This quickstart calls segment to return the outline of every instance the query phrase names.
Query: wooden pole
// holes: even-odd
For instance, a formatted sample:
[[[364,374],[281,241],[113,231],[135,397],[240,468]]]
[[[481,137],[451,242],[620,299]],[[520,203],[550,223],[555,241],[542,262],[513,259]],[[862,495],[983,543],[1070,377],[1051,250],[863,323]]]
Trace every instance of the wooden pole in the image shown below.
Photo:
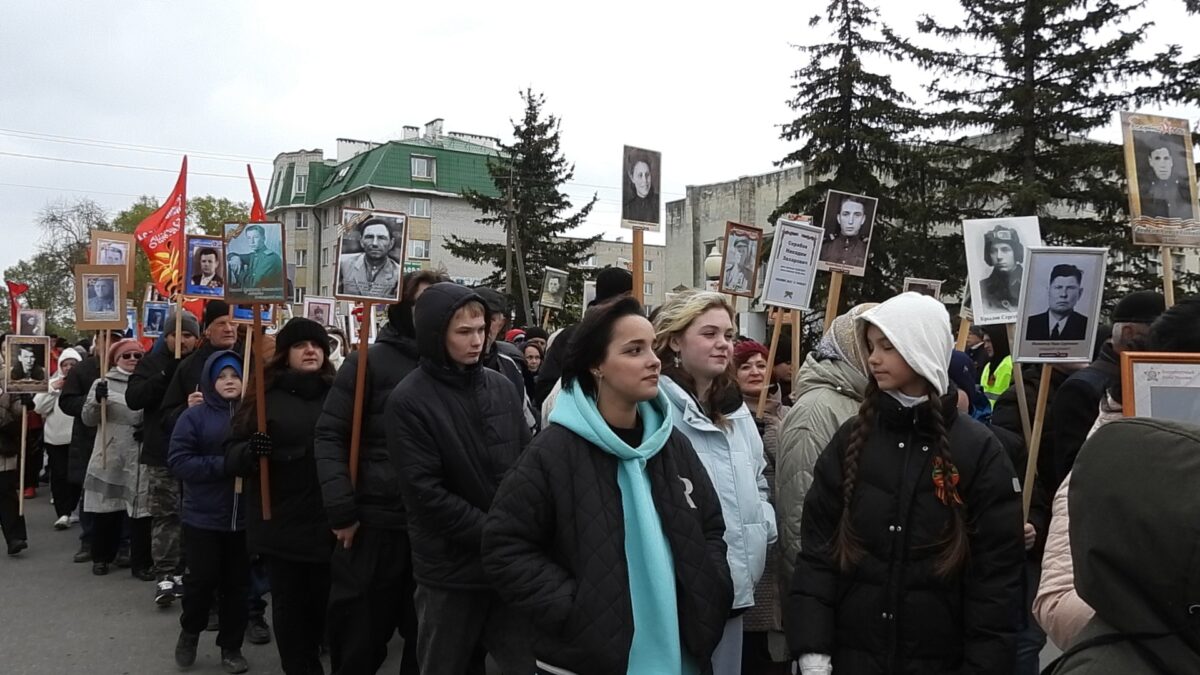
[[[25,486],[26,456],[28,429],[28,412],[22,403],[18,404],[22,420],[19,455],[19,478],[18,493],[17,497],[19,506],[18,511],[20,516],[24,516],[24,496]]]
[[[358,360],[356,366],[355,390],[349,453],[349,470],[352,486],[356,486],[359,466],[360,449],[363,423],[362,419],[365,402],[365,384],[367,368],[368,352],[367,336],[369,335],[370,307],[367,303],[363,303],[361,321],[357,346]]]
[[[792,354],[793,386],[794,384],[795,376],[798,372],[801,365],[801,343],[802,327],[801,312],[792,309],[789,313],[791,317],[792,327]],[[785,406],[789,404],[789,401],[784,401]],[[773,368],[773,363],[770,364]]]
[[[253,331],[247,331],[246,342],[244,346],[242,374],[244,382],[248,383],[251,364],[251,356],[254,339]],[[235,494],[241,494],[244,492],[244,482],[242,476],[235,477]],[[243,401],[248,389],[247,385],[242,387],[241,398]],[[178,332],[176,340],[178,345]]]
[[[778,346],[782,325],[783,311],[778,309],[772,310],[773,320],[773,334],[770,342],[769,353],[767,360],[767,373],[757,405],[756,417],[761,420],[762,418],[770,384],[771,365],[774,361]]]
[[[101,468],[105,469],[106,465],[108,441],[106,432],[107,422],[107,397],[100,401],[100,426],[98,431],[101,442]],[[108,331],[102,331],[97,337],[100,347],[100,380],[107,381],[109,343],[111,338]]]
[[[1032,439],[1031,421],[1030,413],[1026,396],[1021,365],[1016,362],[1015,353],[1012,353],[1014,385],[1018,388],[1017,401],[1022,425],[1022,429],[1027,448],[1031,447]],[[1015,343],[1015,334],[1016,324],[1007,324],[1007,330],[1009,339],[1010,351]]]
[[[253,341],[255,350],[252,362],[254,371],[253,380],[255,388],[256,398],[257,430],[264,434],[267,430],[266,408],[264,376],[264,367],[262,353],[264,340]],[[269,459],[265,457],[259,459],[259,470],[262,518],[265,522],[272,519],[270,494]],[[261,307],[257,302],[250,306],[253,313],[253,332],[258,333],[262,327]],[[247,352],[251,351],[247,346]]]
[[[971,320],[964,315],[960,320],[955,349],[959,351],[965,351],[970,328],[972,324]]]
[[[837,317],[843,278],[843,273],[839,271],[832,271],[831,276],[827,305],[823,331],[827,332],[833,321]]]
[[[1174,305],[1174,273],[1173,258],[1170,247],[1164,246],[1160,248],[1162,260],[1164,287],[1164,296],[1166,307],[1169,308]]]
[[[635,226],[633,230],[633,260],[632,264],[633,290],[632,296],[641,304],[645,304],[644,291],[644,230]]]
[[[1038,459],[1040,448],[1040,440],[1044,426],[1052,369],[1052,365],[1044,364],[1042,370],[1035,410],[1035,419],[1032,440],[1028,447],[1027,462],[1023,487],[1023,510],[1025,521],[1028,521],[1037,471]]]
[[[548,331],[549,330],[550,320],[552,312],[550,308],[544,310],[542,322],[542,328]]]
[[[183,296],[178,294],[176,302],[175,338],[174,356],[177,361],[181,358],[181,338],[182,326],[183,300]]]

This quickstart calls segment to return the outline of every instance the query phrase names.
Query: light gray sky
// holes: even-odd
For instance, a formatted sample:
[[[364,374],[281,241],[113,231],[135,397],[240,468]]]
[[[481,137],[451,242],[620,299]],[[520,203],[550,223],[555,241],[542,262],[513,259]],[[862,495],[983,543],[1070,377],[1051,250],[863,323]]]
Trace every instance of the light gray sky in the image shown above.
[[[619,233],[620,155],[624,143],[659,150],[664,156],[663,187],[667,201],[681,197],[685,187],[769,171],[793,146],[778,139],[778,125],[794,116],[784,103],[791,95],[791,73],[805,64],[790,43],[812,43],[829,37],[807,28],[807,20],[825,1],[723,3],[720,8],[619,0],[592,9],[544,0],[511,3],[450,1],[441,3],[272,1],[168,3],[148,0],[40,1],[5,2],[0,37],[0,271],[33,253],[36,238],[35,217],[48,201],[88,195],[115,214],[143,193],[163,198],[172,186],[181,150],[190,151],[189,194],[250,200],[244,165],[249,158],[265,192],[272,158],[280,152],[321,146],[331,158],[338,136],[381,141],[400,136],[401,127],[443,117],[447,129],[509,138],[509,119],[522,113],[517,91],[529,86],[546,94],[548,110],[562,118],[563,150],[578,170],[570,190],[577,204],[599,191],[600,200],[585,231]],[[1200,19],[1185,16],[1181,0],[1151,0],[1145,17],[1157,21],[1156,41],[1181,43],[1200,32]],[[920,12],[951,18],[958,9],[955,0],[917,0],[911,3],[885,3],[884,19],[907,34]],[[918,97],[926,75],[903,65],[889,65],[900,86]],[[157,148],[149,152],[109,147],[113,143]],[[77,162],[149,167],[167,171],[146,171]],[[17,157],[13,154],[70,159],[76,163]],[[1165,110],[1197,120],[1196,110]],[[1116,141],[1115,128],[1102,133]]]

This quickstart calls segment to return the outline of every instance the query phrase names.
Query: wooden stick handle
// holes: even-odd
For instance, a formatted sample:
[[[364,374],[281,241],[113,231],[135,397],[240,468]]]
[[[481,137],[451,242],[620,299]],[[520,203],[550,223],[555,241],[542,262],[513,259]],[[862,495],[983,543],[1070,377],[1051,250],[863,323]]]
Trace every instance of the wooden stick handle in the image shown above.
[[[174,356],[177,361],[182,357],[181,347],[182,322],[183,306],[183,295],[178,295],[176,299],[176,308],[174,340]]]
[[[352,486],[356,487],[358,474],[363,422],[362,418],[365,405],[365,382],[368,364],[368,344],[366,340],[369,328],[368,324],[371,312],[369,304],[365,303],[362,306],[362,317],[359,331],[358,354],[358,360],[356,367],[355,389],[349,453],[349,469]]]
[[[24,515],[24,494],[25,488],[26,454],[28,434],[28,412],[25,408],[23,403],[18,403],[19,412],[22,416],[22,420],[19,455],[19,469],[18,494],[17,496],[19,505],[18,510],[19,517]]]
[[[964,316],[960,320],[955,349],[959,351],[965,351],[967,339],[968,339],[971,325],[971,320]]]
[[[253,331],[247,331],[246,342],[244,346],[242,374],[245,385],[242,389],[241,395],[241,399],[244,400],[248,389],[252,349],[254,342],[254,336]],[[235,477],[235,494],[244,494],[244,480],[241,476]]]
[[[772,311],[773,319],[773,331],[772,338],[770,342],[769,355],[767,361],[767,371],[757,405],[756,417],[761,420],[763,415],[766,401],[770,384],[771,365],[774,361],[776,355],[782,327],[783,312],[777,309]]]
[[[1173,258],[1171,248],[1167,246],[1162,246],[1160,250],[1163,268],[1164,296],[1166,307],[1169,308],[1173,306],[1175,301],[1174,286],[1174,273]]]
[[[1041,436],[1044,428],[1046,409],[1052,373],[1052,365],[1044,364],[1042,370],[1035,410],[1035,420],[1027,458],[1027,463],[1023,488],[1023,510],[1025,521],[1028,522],[1037,470]]]
[[[833,321],[837,317],[843,278],[843,273],[839,271],[833,271],[831,275],[829,293],[827,300],[826,314],[824,324],[824,331],[827,332]]]
[[[254,340],[253,376],[256,398],[256,407],[257,427],[258,431],[263,433],[267,432],[263,353],[263,340]],[[268,458],[264,457],[259,460],[261,504],[262,517],[265,522],[272,519],[269,475],[270,467]],[[261,305],[257,303],[251,305],[253,316],[253,332],[258,334],[262,327]]]
[[[794,388],[795,377],[798,373],[801,366],[801,351],[802,321],[801,312],[792,309],[790,312],[792,323],[792,352],[793,392]],[[792,401],[783,401],[783,405],[790,405]],[[773,369],[774,365],[773,361],[767,365]]]
[[[1032,441],[1031,418],[1027,399],[1025,395],[1025,389],[1021,364],[1016,362],[1014,352],[1012,365],[1013,371],[1013,382],[1017,389],[1017,399],[1023,435],[1028,449]],[[1010,348],[1014,344],[1015,334],[1015,324],[1007,324]]]
[[[107,425],[107,397],[100,401],[100,426],[98,432],[101,445],[101,468],[106,469],[107,450],[108,444],[106,429]],[[111,337],[107,331],[103,331],[97,338],[101,348],[100,359],[100,379],[106,380],[109,366],[108,361],[108,350]]]

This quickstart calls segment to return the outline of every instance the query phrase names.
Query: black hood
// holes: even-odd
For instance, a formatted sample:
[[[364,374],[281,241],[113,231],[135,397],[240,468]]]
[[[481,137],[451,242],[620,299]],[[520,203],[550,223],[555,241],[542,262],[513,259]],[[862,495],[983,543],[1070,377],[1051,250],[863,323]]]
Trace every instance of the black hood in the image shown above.
[[[485,321],[491,317],[483,300],[476,292],[463,286],[448,282],[442,282],[429,287],[422,293],[415,306],[414,318],[417,346],[421,359],[441,370],[452,370],[445,349],[445,339],[450,320],[458,309],[470,302],[477,302],[485,307]]]
[[[1200,426],[1143,418],[1117,420],[1101,428],[1084,444],[1074,465],[1069,497],[1071,551],[1075,564],[1075,588],[1101,619],[1124,634],[1174,634],[1194,652],[1200,653],[1200,492]]]
[[[413,302],[407,298],[401,302],[390,306],[387,311],[388,321],[387,325],[392,327],[395,334],[400,337],[415,338],[416,335],[413,320]]]

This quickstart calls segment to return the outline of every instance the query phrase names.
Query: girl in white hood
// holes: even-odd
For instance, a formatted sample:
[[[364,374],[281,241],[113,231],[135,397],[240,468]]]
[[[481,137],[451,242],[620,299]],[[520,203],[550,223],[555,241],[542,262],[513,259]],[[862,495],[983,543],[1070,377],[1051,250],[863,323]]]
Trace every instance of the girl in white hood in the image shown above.
[[[916,673],[968,672],[979,674],[1012,675],[1019,617],[1017,604],[1024,555],[1020,487],[1002,447],[988,429],[957,410],[957,393],[947,377],[952,344],[949,317],[943,306],[931,297],[909,292],[893,298],[857,318],[871,378],[859,414],[841,427],[815,465],[813,485],[805,498],[801,530],[802,550],[797,560],[785,622],[789,644],[805,674]]]
[[[84,359],[74,348],[66,348],[58,357],[56,374],[49,380],[49,392],[38,394],[34,397],[35,411],[44,418],[44,446],[48,456],[53,500],[57,518],[54,524],[55,529],[64,530],[70,526],[70,517],[78,505],[81,495],[82,487],[67,480],[68,453],[73,431],[74,417],[67,415],[57,405],[64,381],[68,373]]]

